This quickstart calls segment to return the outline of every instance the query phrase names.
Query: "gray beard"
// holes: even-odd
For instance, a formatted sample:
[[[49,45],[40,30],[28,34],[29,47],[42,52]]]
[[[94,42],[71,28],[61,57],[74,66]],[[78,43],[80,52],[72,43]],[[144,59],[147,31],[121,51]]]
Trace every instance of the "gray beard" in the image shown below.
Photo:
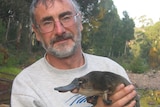
[[[77,48],[77,46],[75,43],[72,47],[68,47],[64,45],[58,46],[61,48],[59,49],[52,48],[50,45],[46,51],[50,53],[54,56],[58,57],[59,58],[65,58],[70,56],[74,54]]]
[[[61,58],[66,58],[74,54],[77,49],[81,44],[81,34],[79,31],[79,34],[75,40],[73,37],[73,36],[68,34],[67,36],[67,34],[63,36],[62,35],[60,39],[58,39],[56,38],[52,40],[51,41],[49,45],[50,46],[46,46],[43,42],[42,45],[43,47],[46,51],[47,52],[51,54],[56,57]],[[55,42],[60,40],[64,38],[64,39],[68,38],[72,39],[74,43],[70,46],[66,45],[67,44],[62,44],[57,47],[53,47],[53,46]],[[59,37],[61,36],[56,36]]]

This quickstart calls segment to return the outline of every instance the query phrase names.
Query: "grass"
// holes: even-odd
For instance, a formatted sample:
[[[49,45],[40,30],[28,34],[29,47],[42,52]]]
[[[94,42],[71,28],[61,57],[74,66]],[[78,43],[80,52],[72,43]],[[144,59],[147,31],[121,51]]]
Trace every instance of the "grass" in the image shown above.
[[[12,84],[13,80],[17,74],[22,70],[20,69],[15,67],[11,67],[7,66],[9,67],[5,66],[6,67],[2,66],[0,68],[0,93],[1,93],[0,97],[1,95],[0,100],[0,105],[1,103],[10,104],[10,96]]]
[[[160,107],[160,90],[138,90],[138,92],[140,96],[140,103],[141,107]]]
[[[17,75],[19,72],[20,74],[21,69],[20,69],[16,67],[1,67],[0,70],[0,72],[12,74]]]

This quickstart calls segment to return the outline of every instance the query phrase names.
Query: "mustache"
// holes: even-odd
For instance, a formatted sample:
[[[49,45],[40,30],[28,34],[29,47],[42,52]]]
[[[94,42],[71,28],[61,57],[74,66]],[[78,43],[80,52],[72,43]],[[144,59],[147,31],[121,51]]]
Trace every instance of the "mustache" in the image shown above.
[[[55,37],[51,40],[50,44],[53,44],[60,41],[68,39],[72,39],[73,41],[73,36],[74,35],[70,34],[64,33],[66,34],[59,35],[55,35]]]

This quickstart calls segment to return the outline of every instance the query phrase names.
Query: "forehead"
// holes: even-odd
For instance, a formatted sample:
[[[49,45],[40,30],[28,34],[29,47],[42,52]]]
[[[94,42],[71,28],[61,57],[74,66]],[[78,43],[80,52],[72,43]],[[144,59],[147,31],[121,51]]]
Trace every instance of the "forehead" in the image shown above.
[[[68,11],[74,12],[74,8],[71,0],[55,0],[52,2],[48,1],[46,4],[46,5],[42,3],[39,3],[36,7],[34,13],[35,17],[37,21],[45,17],[49,16],[53,16],[55,18],[59,16],[61,14]]]

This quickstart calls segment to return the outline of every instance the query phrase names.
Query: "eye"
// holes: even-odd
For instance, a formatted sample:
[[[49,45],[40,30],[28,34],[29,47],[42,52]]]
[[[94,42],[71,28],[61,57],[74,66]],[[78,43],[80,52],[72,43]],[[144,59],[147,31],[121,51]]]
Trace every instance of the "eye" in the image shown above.
[[[79,80],[79,84],[82,84],[87,83],[87,80],[82,78],[80,79]]]
[[[70,15],[66,15],[60,19],[62,20],[60,21],[66,22],[71,20],[72,16]]]
[[[42,26],[48,26],[53,25],[53,21],[44,21],[42,24]]]

